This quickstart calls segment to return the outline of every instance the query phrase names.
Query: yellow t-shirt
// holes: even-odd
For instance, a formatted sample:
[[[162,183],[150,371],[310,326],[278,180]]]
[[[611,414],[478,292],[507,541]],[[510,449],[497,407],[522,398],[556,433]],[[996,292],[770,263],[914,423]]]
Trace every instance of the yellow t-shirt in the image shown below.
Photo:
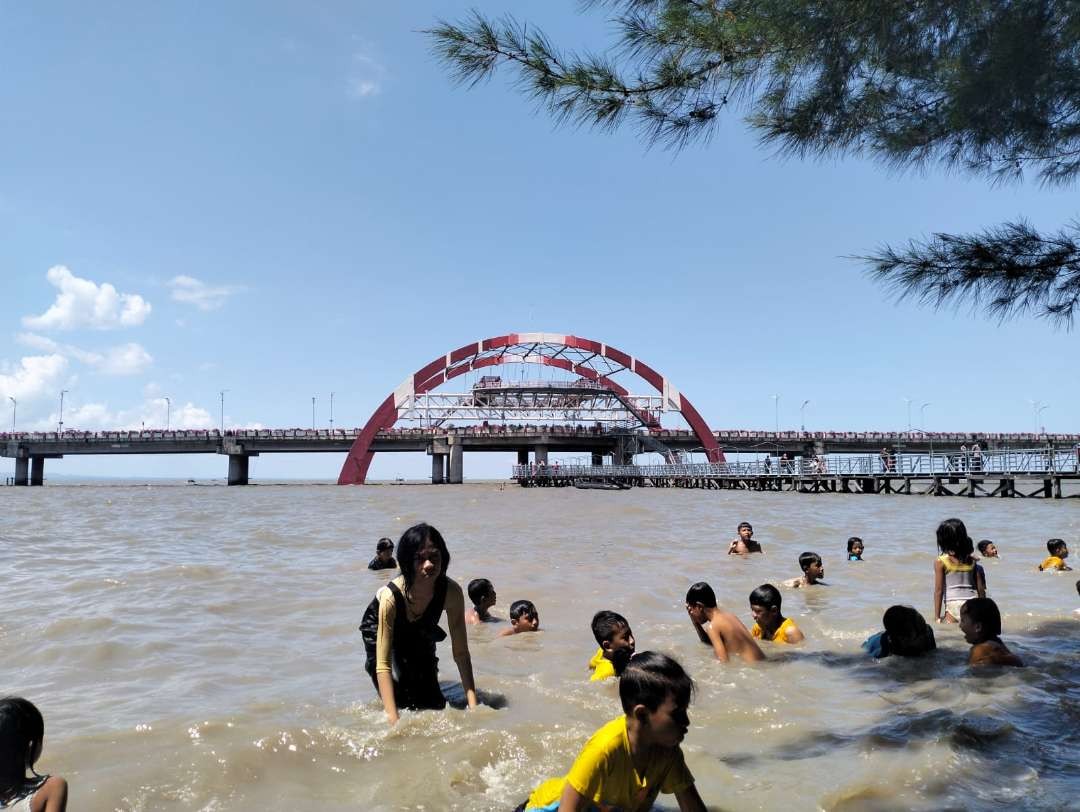
[[[1064,569],[1065,563],[1063,559],[1057,556],[1051,555],[1046,558],[1039,568],[1044,571],[1053,569],[1060,570]]]
[[[789,630],[794,630],[797,628],[791,618],[785,618],[784,622],[779,626],[771,638],[764,637],[764,632],[758,623],[755,623],[751,630],[752,637],[759,639],[769,640],[780,643],[792,643],[787,638],[787,634]]]
[[[603,812],[643,812],[650,809],[659,793],[677,793],[694,784],[694,778],[686,767],[681,748],[676,747],[650,763],[644,776],[639,776],[634,768],[627,733],[626,716],[620,716],[602,727],[588,740],[566,777],[547,780],[534,790],[526,804],[526,810],[550,812],[557,809],[566,782]]]
[[[593,681],[599,681],[616,676],[614,665],[611,660],[604,657],[604,653],[601,646],[589,661],[589,668],[594,670],[590,680]]]

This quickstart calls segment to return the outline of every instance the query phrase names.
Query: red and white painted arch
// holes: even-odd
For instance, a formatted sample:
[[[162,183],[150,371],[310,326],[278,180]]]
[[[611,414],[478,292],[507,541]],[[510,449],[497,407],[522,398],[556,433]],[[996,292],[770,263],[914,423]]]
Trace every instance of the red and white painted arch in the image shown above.
[[[565,334],[533,332],[502,335],[468,344],[435,359],[407,378],[384,401],[369,419],[353,444],[340,472],[338,484],[363,484],[374,454],[371,447],[379,431],[393,427],[398,419],[400,409],[412,395],[425,394],[451,379],[472,370],[512,363],[534,363],[562,369],[610,387],[621,395],[629,394],[626,389],[609,376],[629,370],[645,381],[663,396],[667,408],[680,413],[697,436],[710,461],[723,461],[723,455],[713,435],[693,405],[668,380],[642,361],[604,343]]]

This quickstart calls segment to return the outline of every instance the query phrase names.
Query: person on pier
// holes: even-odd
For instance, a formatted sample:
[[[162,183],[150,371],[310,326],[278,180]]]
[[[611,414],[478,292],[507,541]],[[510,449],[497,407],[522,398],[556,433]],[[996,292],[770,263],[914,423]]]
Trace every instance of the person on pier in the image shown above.
[[[471,709],[478,704],[465,625],[464,597],[461,587],[446,575],[450,560],[450,553],[439,531],[424,522],[407,529],[398,542],[397,553],[401,574],[379,589],[365,613],[361,627],[367,655],[366,668],[381,699],[390,725],[397,724],[400,709],[443,709],[447,703],[439,685],[436,643],[446,638],[446,634],[437,624],[444,611],[448,620],[453,656],[458,668],[467,704]]]
[[[698,582],[691,586],[686,595],[686,610],[701,642],[711,646],[716,657],[720,661],[727,662],[733,653],[748,662],[757,662],[765,659],[765,655],[757,644],[747,628],[737,616],[730,612],[718,608],[714,591],[708,583]]]
[[[974,597],[985,597],[986,590],[984,570],[974,560],[974,545],[962,521],[953,517],[941,523],[936,532],[938,549],[941,553],[934,563],[934,601],[933,616],[937,622],[958,623],[960,615],[960,610],[964,603]]]

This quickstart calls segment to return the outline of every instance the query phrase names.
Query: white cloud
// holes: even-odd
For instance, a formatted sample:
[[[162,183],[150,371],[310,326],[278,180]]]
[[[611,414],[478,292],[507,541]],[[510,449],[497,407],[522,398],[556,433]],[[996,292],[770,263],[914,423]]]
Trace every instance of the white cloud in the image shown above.
[[[74,359],[108,375],[126,376],[140,374],[152,365],[153,358],[140,344],[131,342],[109,348],[103,352],[88,351],[73,345],[59,343],[48,337],[32,333],[21,333],[16,337],[19,342],[32,348]]]
[[[378,95],[381,91],[386,72],[385,67],[370,57],[357,53],[352,56],[349,74],[347,78],[347,94],[354,99],[363,99]]]
[[[211,286],[196,278],[184,275],[179,275],[170,280],[168,284],[171,290],[171,297],[173,301],[193,305],[202,311],[210,311],[221,307],[230,296],[242,290],[240,286]],[[178,326],[185,326],[178,320]]]
[[[6,364],[0,365],[0,398],[4,398],[4,406],[8,405],[5,399],[12,397],[19,401],[36,399],[47,395],[51,397],[62,388],[64,376],[68,366],[68,360],[62,355],[54,353],[42,356],[30,356],[22,358],[16,367]]]
[[[138,294],[118,293],[115,287],[108,283],[97,284],[92,281],[75,277],[67,267],[58,265],[49,269],[46,275],[47,281],[59,290],[56,299],[46,312],[38,316],[25,316],[22,320],[23,324],[32,329],[48,329],[71,330],[85,327],[102,330],[141,325],[151,313],[151,305]]]
[[[163,429],[167,425],[173,429],[209,429],[216,425],[209,411],[188,402],[181,404],[173,403],[171,408],[164,397],[146,399],[143,403],[132,409],[113,411],[104,403],[95,402],[65,406],[64,417],[65,429],[81,431],[122,430],[135,430],[143,428]],[[58,420],[58,413],[53,413],[29,426],[30,430],[55,430]]]

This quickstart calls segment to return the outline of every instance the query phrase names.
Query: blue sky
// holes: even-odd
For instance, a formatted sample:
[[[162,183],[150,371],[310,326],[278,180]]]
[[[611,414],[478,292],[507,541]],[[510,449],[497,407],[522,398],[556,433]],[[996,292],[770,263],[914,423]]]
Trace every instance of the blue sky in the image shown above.
[[[558,128],[502,75],[472,91],[452,85],[419,30],[477,7],[493,14],[511,8],[570,47],[601,46],[607,30],[601,14],[579,15],[576,1],[407,3],[230,3],[221,8],[185,4],[59,3],[43,8],[5,1],[0,44],[0,255],[7,319],[0,333],[0,396],[17,398],[20,429],[54,425],[63,388],[66,426],[87,429],[162,423],[168,396],[174,425],[215,425],[224,388],[226,424],[277,427],[310,425],[312,395],[323,426],[332,390],[337,426],[359,426],[400,380],[433,358],[472,340],[511,331],[544,330],[592,337],[631,352],[671,378],[715,428],[772,427],[774,393],[780,393],[780,423],[795,428],[804,399],[808,429],[904,429],[907,397],[927,403],[927,428],[1002,431],[1032,428],[1032,398],[1049,404],[1041,419],[1048,431],[1076,431],[1078,337],[1031,318],[999,324],[974,314],[897,304],[847,256],[936,231],[964,232],[1019,216],[1053,229],[1075,218],[1075,190],[1045,190],[1032,183],[1001,188],[939,171],[897,174],[864,160],[804,162],[774,158],[735,115],[724,119],[711,142],[674,153],[645,147],[631,127],[614,134]],[[50,463],[48,473],[221,477],[223,459],[193,458],[83,459]],[[262,457],[252,467],[256,477],[336,477],[338,456]],[[371,470],[375,477],[424,475],[426,458],[383,455]],[[502,475],[506,458],[467,459],[466,475]]]

